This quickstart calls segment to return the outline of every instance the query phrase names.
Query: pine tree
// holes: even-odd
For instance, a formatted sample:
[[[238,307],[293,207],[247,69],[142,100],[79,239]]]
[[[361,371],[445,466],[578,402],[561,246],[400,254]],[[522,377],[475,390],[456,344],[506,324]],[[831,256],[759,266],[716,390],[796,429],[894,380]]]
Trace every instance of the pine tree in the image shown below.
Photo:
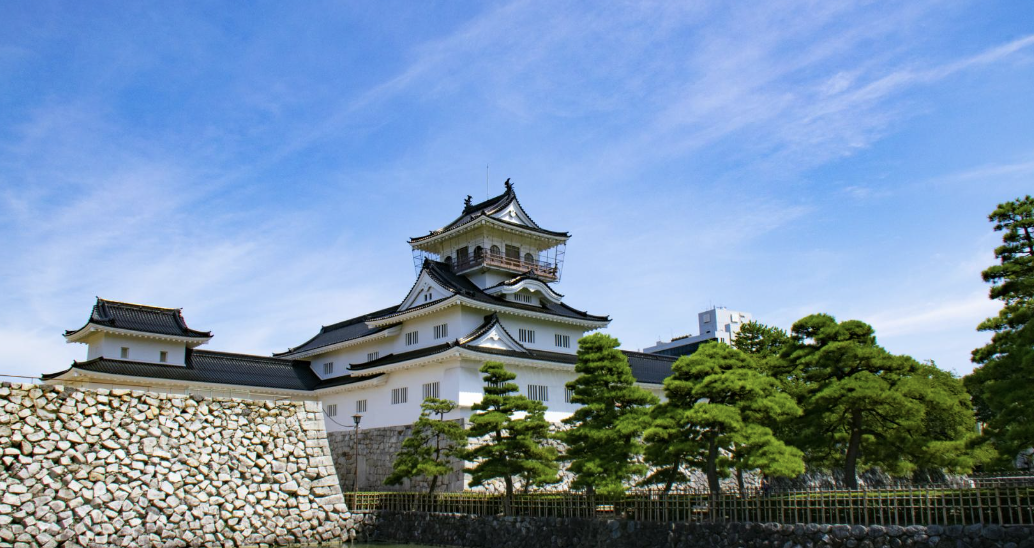
[[[547,445],[550,425],[544,418],[546,405],[519,394],[519,388],[513,381],[517,375],[506,370],[503,364],[498,362],[487,362],[479,369],[484,375],[484,397],[471,408],[476,412],[471,418],[467,436],[483,444],[465,452],[465,458],[476,464],[466,471],[471,475],[470,487],[478,486],[491,479],[501,478],[505,485],[504,509],[509,515],[514,491],[514,477],[520,477],[532,485],[558,482],[557,450]]]
[[[591,497],[596,493],[615,494],[624,492],[624,483],[634,476],[645,472],[646,466],[635,461],[643,453],[642,434],[650,424],[649,407],[657,403],[657,398],[645,389],[637,386],[626,356],[617,349],[619,342],[613,337],[597,333],[579,339],[575,371],[580,375],[565,386],[573,392],[572,402],[581,406],[563,422],[571,427],[560,435],[567,447],[563,460],[570,461],[568,469],[575,477],[571,486],[576,489],[586,489]]]
[[[456,409],[456,402],[444,399],[428,398],[421,405],[421,415],[413,425],[411,434],[403,441],[402,446],[393,463],[393,472],[383,481],[387,485],[399,485],[406,479],[417,477],[430,478],[428,494],[434,494],[439,477],[450,473],[453,469],[451,460],[463,454],[467,439],[466,432],[459,422],[444,420],[444,416]]]
[[[796,423],[794,445],[804,449],[809,462],[824,468],[843,468],[846,486],[856,489],[858,468],[877,466],[894,475],[910,473],[930,460],[929,455],[940,443],[955,442],[954,448],[965,447],[968,433],[975,428],[969,406],[952,388],[943,376],[930,374],[929,369],[910,357],[893,355],[877,345],[874,330],[867,324],[854,320],[838,323],[830,315],[816,314],[795,322],[791,332],[792,341],[787,353],[802,386],[803,418]],[[942,455],[941,465],[964,471],[971,467],[966,463],[980,457],[976,452],[966,451],[953,457]],[[936,424],[953,422],[955,427],[941,428]]]
[[[993,443],[1003,458],[1002,465],[1010,465],[1019,453],[1034,446],[1034,399],[1030,394],[1030,387],[1034,385],[1034,296],[1034,198],[1028,197],[1000,204],[989,217],[996,231],[1002,232],[1003,244],[994,250],[999,264],[991,266],[982,273],[984,281],[991,283],[990,297],[1000,301],[1003,305],[998,315],[981,323],[977,329],[992,332],[992,340],[986,345],[973,351],[973,361],[980,365],[965,380],[965,386],[973,395],[979,418],[985,424],[984,437]]]
[[[713,496],[721,493],[719,478],[728,476],[730,470],[738,464],[773,475],[797,476],[805,470],[801,452],[777,439],[767,424],[771,421],[797,416],[801,411],[792,398],[779,390],[779,384],[773,379],[759,372],[748,355],[723,343],[710,343],[701,346],[693,355],[679,358],[672,367],[673,375],[664,381],[666,401],[654,409],[655,424],[647,431],[646,438],[650,444],[646,452],[652,463],[670,467],[661,473],[669,475],[664,490],[670,489],[671,479],[679,476],[671,466],[684,463],[704,470]]]

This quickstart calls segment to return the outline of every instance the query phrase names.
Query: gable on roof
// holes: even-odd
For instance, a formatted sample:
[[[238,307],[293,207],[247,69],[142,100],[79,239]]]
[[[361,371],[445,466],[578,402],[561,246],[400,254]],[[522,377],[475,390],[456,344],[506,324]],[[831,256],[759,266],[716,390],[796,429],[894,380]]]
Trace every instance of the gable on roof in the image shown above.
[[[527,354],[528,350],[515,339],[501,324],[496,313],[485,316],[485,322],[470,334],[459,340],[460,344],[466,347],[478,347],[512,351]]]
[[[456,292],[455,288],[449,287],[439,279],[431,275],[426,267],[422,270],[416,281],[403,301],[401,305],[398,306],[397,311],[403,311],[417,306],[436,301],[448,297],[453,296]]]

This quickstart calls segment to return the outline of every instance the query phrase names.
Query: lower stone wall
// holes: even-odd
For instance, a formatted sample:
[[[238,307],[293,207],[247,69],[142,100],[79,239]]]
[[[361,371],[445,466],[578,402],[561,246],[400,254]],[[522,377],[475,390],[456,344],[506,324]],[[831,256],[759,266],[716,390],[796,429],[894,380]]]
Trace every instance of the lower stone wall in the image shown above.
[[[104,546],[146,547],[223,546],[340,540],[354,533],[354,521],[345,506],[331,458],[322,418],[316,403],[211,399],[120,390],[94,390],[2,383],[0,395],[0,545],[33,548]]]
[[[358,452],[356,450],[354,431],[328,432],[328,440],[342,491],[351,491],[355,489],[356,465],[355,457],[358,453],[358,488],[362,491],[390,491],[403,492],[426,491],[429,487],[429,481],[423,478],[408,480],[397,486],[387,486],[382,482],[391,474],[395,457],[402,445],[403,440],[411,434],[412,426],[398,426],[367,429],[360,428]],[[439,477],[436,491],[462,491],[464,487],[463,463],[455,460],[453,473],[445,477]]]
[[[890,547],[895,548],[1034,548],[1034,527],[968,526],[933,526],[792,525],[745,523],[665,523],[561,518],[481,517],[444,514],[381,512],[366,522],[366,532],[378,541],[405,542],[477,548],[703,548],[799,548],[803,547],[856,548]]]

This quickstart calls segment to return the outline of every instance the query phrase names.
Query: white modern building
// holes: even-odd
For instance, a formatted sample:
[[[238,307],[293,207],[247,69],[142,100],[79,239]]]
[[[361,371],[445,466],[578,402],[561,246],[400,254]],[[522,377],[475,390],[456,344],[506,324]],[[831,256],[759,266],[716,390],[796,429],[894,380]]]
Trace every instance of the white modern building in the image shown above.
[[[668,342],[659,341],[654,346],[644,349],[645,353],[674,357],[689,355],[696,351],[702,344],[713,341],[722,342],[729,345],[744,324],[749,322],[753,319],[750,313],[729,310],[724,307],[713,307],[698,314],[699,333],[695,335],[686,335],[674,338]]]
[[[49,383],[112,388],[121,387],[210,396],[316,400],[322,403],[330,432],[351,428],[353,415],[361,415],[363,428],[408,425],[415,420],[425,397],[447,398],[460,404],[452,418],[467,418],[484,393],[479,367],[488,360],[502,361],[514,373],[523,393],[548,405],[547,419],[557,422],[575,410],[564,384],[573,379],[578,338],[610,324],[609,316],[591,314],[568,305],[555,287],[561,276],[568,233],[541,228],[523,209],[508,179],[502,194],[475,205],[468,195],[460,216],[443,227],[409,240],[417,268],[416,280],[398,304],[322,327],[312,338],[282,353],[269,357],[200,350],[213,334],[188,328],[180,311],[98,299],[85,326],[65,333],[66,341],[88,344],[87,360],[43,378]],[[639,384],[660,395],[674,357],[625,351]]]

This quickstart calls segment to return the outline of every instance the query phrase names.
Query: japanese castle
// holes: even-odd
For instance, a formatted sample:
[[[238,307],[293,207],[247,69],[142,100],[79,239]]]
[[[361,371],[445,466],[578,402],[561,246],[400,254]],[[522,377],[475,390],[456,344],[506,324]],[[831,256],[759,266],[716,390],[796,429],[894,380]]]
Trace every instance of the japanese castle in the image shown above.
[[[235,398],[313,400],[322,403],[329,432],[352,428],[350,415],[361,415],[364,428],[409,425],[418,417],[420,404],[427,397],[449,398],[460,405],[451,418],[469,418],[472,405],[481,399],[483,382],[478,369],[486,360],[502,361],[515,375],[523,393],[548,405],[547,420],[559,421],[575,410],[564,384],[575,378],[577,340],[586,333],[609,325],[609,316],[586,313],[565,303],[553,285],[561,278],[565,245],[571,234],[541,228],[525,211],[508,179],[503,193],[475,205],[468,195],[459,217],[438,230],[410,239],[417,271],[416,280],[399,304],[322,327],[312,338],[280,354],[261,356],[211,351],[199,348],[212,339],[212,333],[189,328],[180,310],[98,299],[84,326],[64,333],[67,342],[88,344],[87,361],[76,361],[67,370],[42,376],[45,383],[94,388],[117,388]],[[660,394],[674,357],[625,351],[639,385]]]

